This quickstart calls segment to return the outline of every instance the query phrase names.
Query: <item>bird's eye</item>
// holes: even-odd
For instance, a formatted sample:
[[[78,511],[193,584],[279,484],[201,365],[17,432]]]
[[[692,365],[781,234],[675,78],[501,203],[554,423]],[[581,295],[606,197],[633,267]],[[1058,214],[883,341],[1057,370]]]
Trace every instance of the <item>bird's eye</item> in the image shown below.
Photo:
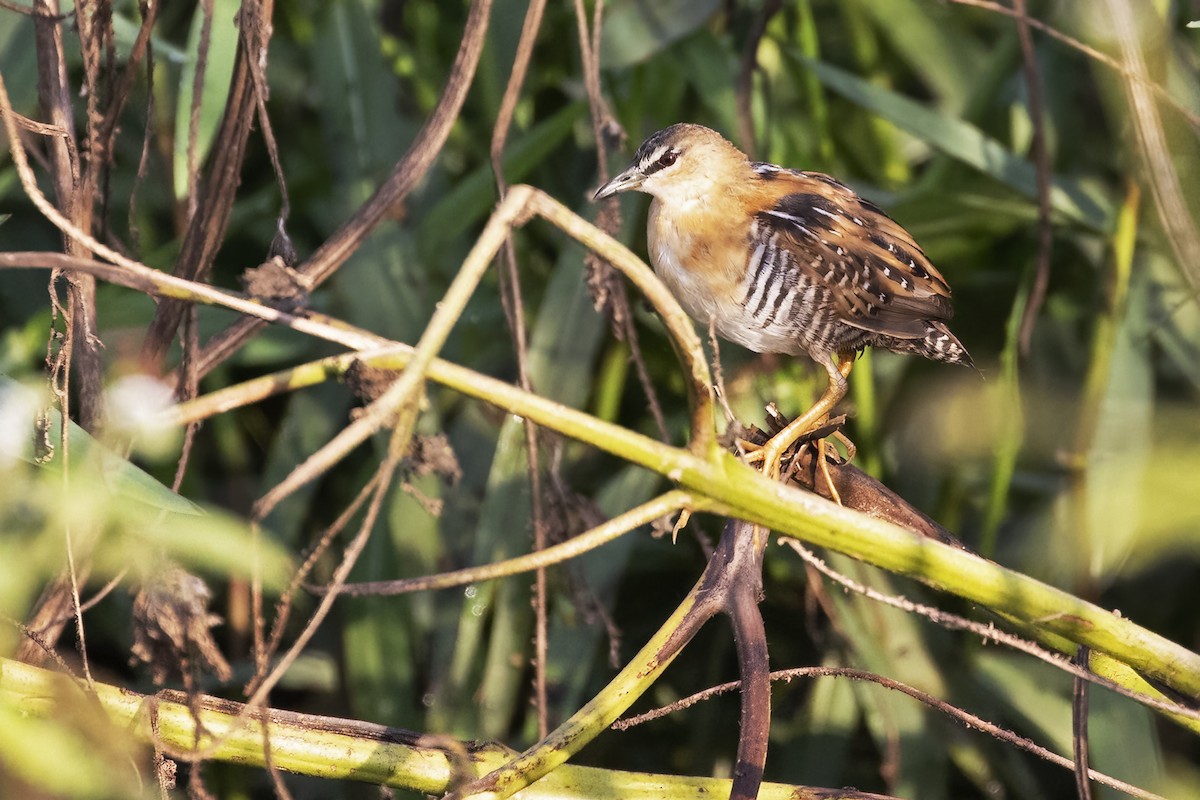
[[[668,167],[672,165],[676,162],[678,155],[677,151],[667,150],[658,160],[659,167]]]

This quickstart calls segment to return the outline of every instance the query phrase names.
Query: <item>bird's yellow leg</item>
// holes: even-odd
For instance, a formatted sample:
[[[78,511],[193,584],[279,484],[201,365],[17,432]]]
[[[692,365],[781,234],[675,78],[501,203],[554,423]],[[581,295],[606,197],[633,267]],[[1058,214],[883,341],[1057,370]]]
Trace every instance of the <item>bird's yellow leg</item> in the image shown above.
[[[832,478],[826,458],[825,454],[826,448],[830,446],[823,438],[818,442],[817,461],[821,473],[825,481],[830,494],[831,499],[838,505],[842,505],[841,497]]]
[[[762,448],[763,474],[773,479],[779,479],[781,461],[785,452],[807,432],[818,426],[847,393],[848,386],[846,380],[853,366],[854,360],[854,353],[838,353],[836,367],[832,362],[829,366],[830,383],[823,395],[812,408],[792,421],[781,431],[773,436]],[[824,449],[822,445],[819,455],[823,461]]]

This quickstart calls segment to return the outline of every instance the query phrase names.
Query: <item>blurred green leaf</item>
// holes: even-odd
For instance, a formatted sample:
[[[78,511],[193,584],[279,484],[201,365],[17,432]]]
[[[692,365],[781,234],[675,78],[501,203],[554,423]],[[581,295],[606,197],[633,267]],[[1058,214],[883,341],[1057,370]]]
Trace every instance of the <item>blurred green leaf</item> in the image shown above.
[[[1146,258],[1152,277],[1151,299],[1152,309],[1149,321],[1149,333],[1162,348],[1172,368],[1196,389],[1200,391],[1200,300],[1165,255],[1150,250]]]
[[[329,211],[318,220],[323,231],[332,232],[376,192],[417,132],[420,121],[403,112],[398,100],[401,88],[384,57],[383,33],[373,17],[374,4],[361,0],[322,4],[314,51],[322,138],[335,179]],[[403,341],[414,341],[428,317],[430,284],[434,274],[417,256],[409,229],[385,222],[366,238],[330,282],[336,299],[335,312],[376,333]],[[396,208],[397,216],[408,210]]]
[[[193,147],[197,166],[203,163],[223,118],[236,54],[239,32],[234,21],[240,5],[239,0],[213,0],[210,6],[202,3],[195,6],[187,49],[187,59],[181,72],[175,119],[174,154],[174,187],[176,199],[181,199],[188,195],[189,149]],[[196,75],[203,59],[204,68],[195,143],[192,145],[191,128]],[[200,52],[206,6],[211,7],[212,13],[208,50]]]
[[[462,236],[470,227],[481,223],[497,201],[495,178],[489,165],[482,165],[460,180],[433,204],[419,225],[422,253],[438,253],[449,243]],[[586,103],[574,102],[533,126],[528,132],[511,134],[503,162],[505,177],[510,183],[524,180],[534,168],[545,163],[570,135],[576,124],[587,112]]]
[[[827,63],[809,60],[805,61],[826,86],[854,102],[884,117],[906,131],[965,163],[980,170],[1032,199],[1037,197],[1036,169],[1033,164],[1015,155],[998,142],[964,120],[927,108],[900,94],[869,83]],[[1112,221],[1112,211],[1108,204],[1093,195],[1078,181],[1060,176],[1051,176],[1051,205],[1054,210],[1097,231],[1109,231]]]
[[[459,734],[471,730],[489,730],[489,736],[508,726],[515,702],[513,676],[524,672],[524,660],[511,657],[522,652],[531,623],[528,595],[529,577],[524,575],[467,587],[455,637],[452,660],[437,682],[438,695],[430,716],[434,728]],[[482,564],[514,556],[529,550],[529,499],[522,423],[509,417],[502,429],[493,459],[473,543],[470,564]]]
[[[0,69],[3,73],[7,90],[14,109],[28,114],[37,97],[37,69],[34,55],[36,43],[32,18],[11,11],[0,15]],[[18,180],[15,170],[4,170],[4,179],[0,181],[0,187],[7,191],[9,186],[17,184]]]
[[[6,478],[0,492],[26,532],[53,542],[44,564],[29,564],[35,580],[40,569],[44,578],[57,569],[59,530],[70,530],[85,540],[101,534],[106,538],[94,557],[99,570],[112,576],[127,568],[156,570],[160,554],[179,561],[183,566],[218,575],[249,577],[256,559],[266,588],[280,588],[290,573],[290,558],[268,539],[253,544],[247,524],[220,510],[206,510],[169,489],[136,465],[108,450],[73,422],[69,422],[70,478],[63,475],[63,456],[56,449],[54,458],[38,461],[25,453],[15,466],[0,467],[0,476]],[[61,418],[57,410],[50,410],[47,440],[58,448]],[[0,375],[0,389],[16,385]],[[32,419],[27,432],[33,437]],[[7,577],[0,573],[0,586]],[[19,540],[7,543],[20,547]]]
[[[137,37],[141,24],[141,18],[133,19],[118,10],[114,10],[112,17],[114,36],[121,58],[128,58],[128,53]],[[174,65],[182,65],[187,63],[188,53],[158,35],[151,34],[151,40],[156,56],[167,60]]]
[[[1195,558],[1200,554],[1200,541],[1195,534],[1200,528],[1200,505],[1195,502],[1195,479],[1200,473],[1200,449],[1195,445],[1200,439],[1200,429],[1194,407],[1172,403],[1158,408],[1155,423],[1155,447],[1149,454],[1135,487],[1140,492],[1136,536],[1130,546],[1124,572],[1135,572]]]
[[[828,593],[838,627],[852,646],[852,665],[901,681],[937,696],[946,695],[945,684],[933,647],[941,641],[935,636],[926,636],[919,618],[899,609],[883,606],[863,596],[835,590]],[[928,710],[908,697],[878,685],[854,682],[852,688],[856,695],[860,712],[878,747],[885,748],[896,742],[901,742],[898,774],[892,776],[890,790],[900,795],[935,799],[946,797],[945,776],[949,768],[949,753],[936,733],[936,724]],[[844,556],[831,553],[827,559],[832,568],[888,596],[899,594],[893,577],[864,567]]]
[[[602,66],[607,69],[619,69],[644,61],[703,25],[720,7],[720,0],[665,0],[651,4],[640,0],[615,0],[607,5],[602,28],[600,53]]]
[[[862,711],[858,696],[850,680],[837,677],[813,678],[812,687],[803,710],[803,717],[789,748],[788,768],[784,774],[784,779],[800,782],[810,782],[814,785],[832,785],[845,779],[854,734],[862,722]],[[840,657],[830,654],[823,659],[822,666],[840,667],[845,666]]]
[[[1146,333],[1147,285],[1144,273],[1135,272],[1127,309],[1119,322],[1112,345],[1109,380],[1102,399],[1091,449],[1087,454],[1087,519],[1092,563],[1078,566],[1097,577],[1111,577],[1136,546],[1138,522],[1142,506],[1151,496],[1143,491],[1144,475],[1152,457],[1154,406],[1154,381],[1148,337]]]
[[[317,221],[324,232],[331,232],[360,208],[380,186],[415,136],[421,121],[403,95],[410,84],[400,81],[387,56],[392,44],[378,22],[378,4],[364,0],[321,4],[315,26],[316,89],[321,136],[335,180],[325,213]],[[431,633],[417,619],[415,609],[427,609],[437,598],[426,596],[348,598],[342,603],[344,625],[340,644],[346,693],[355,714],[394,726],[415,727],[423,722],[416,682],[422,648]],[[409,226],[386,222],[376,227],[330,282],[334,313],[377,333],[403,341],[415,341],[428,318],[438,275],[417,253],[415,235]],[[406,489],[398,485],[385,498],[383,511],[349,579],[353,582],[394,579],[436,571],[443,558],[440,524]],[[307,402],[289,409],[287,446],[274,461],[281,469],[321,447],[347,421],[351,398],[343,387],[328,387]],[[292,528],[312,532],[312,502],[321,495],[314,486],[293,510]],[[371,457],[353,472],[352,484],[360,485],[387,447],[387,433],[371,440]],[[439,493],[437,479],[413,479],[411,490],[436,499]],[[421,432],[431,432],[442,423],[434,408],[421,422]],[[420,201],[410,197],[395,215],[416,214]],[[431,47],[437,42],[423,35],[419,47]]]
[[[22,790],[44,798],[43,791],[58,796],[85,800],[140,796],[141,777],[134,766],[137,757],[135,741],[114,728],[97,705],[87,702],[83,687],[71,687],[64,681],[54,717],[42,717],[26,713],[14,698],[0,693],[0,792]]]
[[[413,690],[417,664],[415,639],[419,635],[413,626],[409,609],[413,599],[405,597],[363,597],[349,598],[341,604],[344,616],[342,643],[343,675],[348,688],[347,694],[354,714],[379,723],[400,726],[418,725],[420,720]],[[389,580],[412,573],[411,567],[400,560],[391,540],[383,530],[376,530],[351,574],[351,581]]]
[[[1165,776],[1161,748],[1153,712],[1128,699],[1091,686],[1088,715],[1088,745],[1091,765],[1135,785],[1159,791]],[[1126,793],[1111,788],[1098,786],[1094,796],[1103,800],[1116,800],[1129,797]]]
[[[97,443],[90,435],[73,421],[69,421],[69,431],[72,468],[77,470],[80,464],[94,465],[100,480],[120,498],[175,514],[200,515],[204,513],[196,504],[174,492],[134,464]],[[54,408],[48,411],[48,426],[45,439],[55,449],[61,438],[61,413]],[[30,454],[23,454],[22,458],[28,463],[37,465],[52,474],[62,475],[62,459],[57,457],[38,460]],[[18,384],[0,375],[0,389],[10,389]],[[30,430],[31,440],[34,433]]]
[[[548,673],[549,695],[557,704],[550,716],[565,719],[588,700],[586,691],[593,686],[599,676],[610,677],[609,667],[602,658],[587,658],[605,652],[609,631],[584,608],[581,613],[565,614],[561,611],[552,612],[549,633]],[[553,597],[553,603],[557,610],[568,600],[591,599],[602,607],[605,614],[615,614],[621,581],[628,567],[628,561],[644,535],[644,531],[634,531],[551,572],[570,576],[565,583],[575,590],[566,597]],[[597,492],[596,507],[604,515],[612,517],[651,499],[655,488],[662,482],[657,476],[635,467],[626,467],[618,472]],[[536,730],[530,725],[528,734],[532,736]],[[565,533],[573,535],[583,531],[572,530]]]
[[[515,656],[523,651],[532,627],[532,614],[528,599],[529,575],[473,587],[465,598],[449,676],[441,686],[442,700],[457,708],[453,731],[480,727],[490,736],[502,736],[515,710],[526,667],[523,660]],[[575,244],[564,247],[529,339],[530,380],[540,393],[570,406],[581,406],[591,387],[592,366],[604,327],[598,314],[591,308],[582,273],[582,250]],[[475,536],[472,563],[480,564],[517,555],[530,550],[530,500],[522,421],[508,416],[502,425]]]
[[[1070,677],[1048,665],[1011,652],[985,649],[977,651],[976,668],[980,681],[1006,710],[1004,717],[993,721],[1013,728],[1019,733],[1029,736],[1056,753],[1069,755],[1072,751],[1071,722]]]
[[[703,104],[705,114],[716,120],[717,126],[729,131],[736,130],[735,89],[734,83],[737,72],[737,55],[727,43],[706,30],[701,30],[685,39],[663,57],[675,60],[680,74]],[[678,120],[663,116],[660,109],[652,109],[655,118],[662,125]]]
[[[1032,270],[1027,271],[1021,282],[1006,322],[1004,347],[1000,354],[1000,377],[990,388],[988,402],[992,406],[990,417],[997,422],[993,438],[993,455],[988,500],[980,540],[980,552],[989,557],[995,553],[1001,524],[1006,516],[1010,492],[1025,433],[1025,418],[1021,395],[1021,378],[1018,359],[1019,334],[1020,324],[1025,312],[1033,279]]]
[[[962,112],[971,94],[976,91],[986,56],[987,43],[964,26],[954,25],[955,12],[949,6],[926,3],[921,0],[890,0],[886,4],[866,0],[854,0],[854,4],[872,17],[879,32],[941,100],[942,107],[951,112]],[[953,35],[947,35],[948,26],[953,26]]]
[[[251,418],[244,423],[255,434],[258,427],[277,421],[278,426],[268,451],[257,492],[261,495],[283,480],[292,470],[327,443],[345,423],[351,411],[352,398],[347,387],[326,383],[305,391],[295,393],[287,399],[287,406],[277,420]],[[285,543],[298,550],[303,547],[314,523],[312,503],[320,482],[311,482],[301,487],[278,506],[263,523]]]

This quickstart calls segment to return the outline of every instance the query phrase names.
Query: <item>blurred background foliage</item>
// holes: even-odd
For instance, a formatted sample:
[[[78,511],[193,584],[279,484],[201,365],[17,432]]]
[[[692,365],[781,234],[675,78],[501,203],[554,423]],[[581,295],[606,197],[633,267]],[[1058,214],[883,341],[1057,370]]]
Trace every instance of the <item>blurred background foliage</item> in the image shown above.
[[[1200,254],[1176,248],[1162,224],[1122,74],[1070,45],[1033,31],[1052,190],[1050,280],[1026,353],[1017,344],[1039,252],[1034,130],[1015,22],[992,10],[933,0],[609,1],[603,14],[602,88],[629,140],[608,159],[618,170],[642,137],[676,120],[707,123],[766,161],[834,174],[886,209],[915,235],[955,289],[955,330],[974,355],[980,374],[882,353],[867,355],[853,374],[851,436],[859,446],[858,463],[995,560],[1099,602],[1193,649],[1200,645]],[[156,553],[166,552],[208,578],[233,679],[202,688],[235,699],[250,671],[246,516],[252,503],[343,426],[356,401],[343,385],[326,385],[217,416],[201,428],[179,496],[169,493],[179,440],[134,450],[134,464],[75,453],[68,497],[59,474],[21,458],[0,465],[0,614],[21,620],[61,565],[64,529],[100,536],[85,598],[126,565],[152,570]],[[462,34],[467,4],[432,0],[293,0],[276,4],[270,47],[268,105],[292,202],[288,231],[303,259],[379,186],[437,102]],[[274,705],[523,746],[537,738],[530,698],[530,577],[408,597],[343,599],[272,698]],[[879,688],[827,678],[778,686],[767,779],[819,786],[849,786],[917,798],[1059,798],[1072,794],[1072,777]],[[1070,680],[1043,665],[812,583],[796,557],[771,549],[764,606],[773,668],[818,664],[862,667],[915,685],[1070,755]],[[314,307],[386,336],[413,343],[497,200],[487,149],[519,36],[526,3],[496,0],[481,66],[463,111],[429,178],[311,300]],[[530,549],[529,489],[520,421],[434,388],[420,430],[446,432],[463,470],[454,486],[416,474],[394,491],[352,581],[406,577],[512,556]],[[658,626],[704,567],[696,537],[670,541],[637,533],[550,573],[550,724],[568,717]],[[170,270],[179,251],[201,6],[164,3],[155,32],[153,98],[140,78],[122,121],[104,214],[109,234],[150,265]],[[655,435],[627,343],[614,338],[586,294],[582,250],[542,223],[516,236],[533,378],[538,392]],[[506,179],[535,184],[586,216],[598,173],[572,5],[549,4],[505,156]],[[1090,721],[1093,766],[1171,797],[1200,796],[1200,744],[1143,708],[1095,690]],[[0,787],[57,796],[129,796],[139,791],[110,755],[69,756],[104,738],[95,719],[19,732],[0,723]],[[605,734],[582,755],[582,763],[654,771],[727,775],[736,745],[737,697],[728,695],[626,733]],[[662,490],[661,479],[579,445],[547,437],[542,455],[553,536],[569,536]],[[0,437],[21,442],[52,326],[44,272],[0,273],[0,373]],[[1149,77],[1191,115],[1199,112],[1200,3],[1130,0]],[[285,502],[264,526],[273,559],[293,559],[345,507],[387,448],[382,437]],[[238,290],[241,271],[266,259],[281,198],[260,135],[254,134],[212,283]],[[804,408],[825,377],[810,364],[727,349],[720,354],[739,418],[758,423],[770,398],[788,415]],[[492,375],[514,380],[517,368],[493,275],[472,302],[444,355]],[[130,664],[132,594],[121,588],[86,613],[87,650],[98,677],[151,691],[147,670]],[[154,303],[129,289],[100,285],[97,324],[110,386],[133,373]],[[710,626],[650,693],[655,705],[737,676],[733,642],[724,623]],[[327,344],[272,328],[202,381],[202,393],[333,352]],[[216,134],[236,47],[235,0],[215,0],[197,138],[200,159]],[[1030,2],[1032,16],[1113,58],[1121,57],[1112,1]],[[0,248],[59,251],[62,238],[27,201],[8,157],[0,177]],[[0,9],[0,68],[18,111],[39,117],[31,19]],[[636,306],[641,347],[675,442],[686,434],[684,385],[660,324]],[[1175,172],[1193,229],[1200,191],[1197,126],[1159,97],[1165,164]],[[220,798],[271,796],[269,780],[257,771],[210,763],[204,782]],[[370,787],[287,777],[295,798],[376,796]],[[834,560],[854,577],[914,598],[939,599],[917,585]],[[644,197],[624,199],[623,239],[644,255]],[[127,53],[140,18],[133,2],[113,4],[119,58]],[[747,117],[738,107],[739,69],[761,24]],[[230,312],[200,309],[201,341],[231,322]],[[150,124],[149,166],[131,205],[144,125]],[[53,768],[16,769],[38,753],[55,752]],[[690,530],[712,541],[720,521],[700,518]],[[205,525],[163,524],[160,511],[180,520],[201,510]],[[10,654],[19,632],[0,625],[0,646]],[[68,17],[66,50],[78,58],[78,39]],[[427,512],[425,499],[445,502],[440,517]],[[71,629],[59,651],[74,662]]]

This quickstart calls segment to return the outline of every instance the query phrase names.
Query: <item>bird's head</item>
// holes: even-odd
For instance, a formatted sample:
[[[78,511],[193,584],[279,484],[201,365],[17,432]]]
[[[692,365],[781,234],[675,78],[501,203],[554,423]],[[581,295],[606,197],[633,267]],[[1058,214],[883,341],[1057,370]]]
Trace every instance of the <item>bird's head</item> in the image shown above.
[[[628,167],[596,191],[593,200],[600,200],[624,191],[639,190],[665,201],[684,201],[702,196],[717,185],[728,184],[730,180],[748,169],[748,158],[717,132],[701,125],[680,123],[654,133],[642,143]]]

